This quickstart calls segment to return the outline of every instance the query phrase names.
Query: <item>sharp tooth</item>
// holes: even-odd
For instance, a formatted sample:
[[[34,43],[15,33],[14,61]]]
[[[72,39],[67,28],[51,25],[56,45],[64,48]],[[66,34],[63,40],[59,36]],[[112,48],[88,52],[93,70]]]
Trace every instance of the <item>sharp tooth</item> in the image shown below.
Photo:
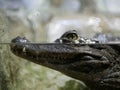
[[[75,44],[78,44],[80,42],[77,40],[75,40]]]
[[[24,46],[23,48],[23,52],[26,52],[26,48]]]
[[[62,39],[61,41],[60,39],[60,43],[63,43]]]

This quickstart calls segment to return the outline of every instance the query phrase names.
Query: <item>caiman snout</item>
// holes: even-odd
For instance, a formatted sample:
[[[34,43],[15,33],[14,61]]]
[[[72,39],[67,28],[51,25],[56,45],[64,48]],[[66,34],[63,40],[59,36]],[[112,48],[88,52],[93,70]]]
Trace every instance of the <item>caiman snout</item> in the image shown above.
[[[26,37],[21,37],[19,36],[15,38],[10,42],[15,43],[26,43],[30,41],[25,38]]]

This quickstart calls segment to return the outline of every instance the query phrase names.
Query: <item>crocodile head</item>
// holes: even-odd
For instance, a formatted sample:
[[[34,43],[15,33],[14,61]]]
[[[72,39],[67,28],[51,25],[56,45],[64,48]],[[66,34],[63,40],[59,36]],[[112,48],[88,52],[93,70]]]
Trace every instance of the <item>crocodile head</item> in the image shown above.
[[[11,50],[14,54],[18,56],[26,59],[35,63],[48,67],[61,72],[67,75],[76,79],[81,80],[86,83],[89,87],[94,88],[101,88],[103,87],[108,89],[115,88],[116,86],[112,77],[116,75],[117,77],[117,74],[120,81],[120,79],[120,72],[116,72],[120,70],[119,64],[117,67],[116,64],[120,61],[116,59],[120,56],[118,54],[111,46],[102,44],[93,44],[93,42],[96,43],[96,41],[95,40],[91,40],[85,39],[78,37],[78,34],[74,31],[69,31],[61,36],[60,38],[55,41],[55,43],[49,44],[26,44],[29,42],[26,38],[18,37],[12,40],[11,49]],[[120,82],[119,83],[117,86],[117,88],[120,88],[120,85],[119,87]],[[78,42],[82,43],[83,44],[78,44]],[[115,69],[119,67],[119,69],[117,69],[117,70]],[[116,70],[116,71],[113,72],[113,70]],[[85,43],[86,41],[87,43],[87,44]],[[108,78],[111,77],[110,79]]]

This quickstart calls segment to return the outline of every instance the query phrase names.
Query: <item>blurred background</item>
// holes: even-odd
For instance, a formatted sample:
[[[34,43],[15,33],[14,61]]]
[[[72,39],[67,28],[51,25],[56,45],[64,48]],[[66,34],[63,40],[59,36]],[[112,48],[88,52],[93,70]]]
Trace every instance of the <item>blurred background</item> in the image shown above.
[[[48,42],[52,42],[56,39],[60,37],[63,33],[69,30],[77,30],[80,35],[80,36],[85,37],[92,38],[97,34],[109,35],[114,36],[119,36],[120,34],[120,0],[0,0],[0,42],[10,42],[12,38],[14,38],[17,36],[24,36],[33,42],[38,42],[43,43]],[[8,45],[0,45],[0,90],[88,90],[88,88],[81,82],[73,79],[62,74],[58,72],[24,60],[15,56],[10,52],[9,47]]]

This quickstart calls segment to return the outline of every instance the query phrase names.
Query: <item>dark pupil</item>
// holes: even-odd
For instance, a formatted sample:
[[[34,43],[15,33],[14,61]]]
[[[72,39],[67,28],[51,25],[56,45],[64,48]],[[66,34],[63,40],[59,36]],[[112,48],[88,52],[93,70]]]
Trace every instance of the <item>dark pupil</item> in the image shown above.
[[[77,38],[76,34],[69,34],[66,36],[69,40],[70,39],[76,40]]]

